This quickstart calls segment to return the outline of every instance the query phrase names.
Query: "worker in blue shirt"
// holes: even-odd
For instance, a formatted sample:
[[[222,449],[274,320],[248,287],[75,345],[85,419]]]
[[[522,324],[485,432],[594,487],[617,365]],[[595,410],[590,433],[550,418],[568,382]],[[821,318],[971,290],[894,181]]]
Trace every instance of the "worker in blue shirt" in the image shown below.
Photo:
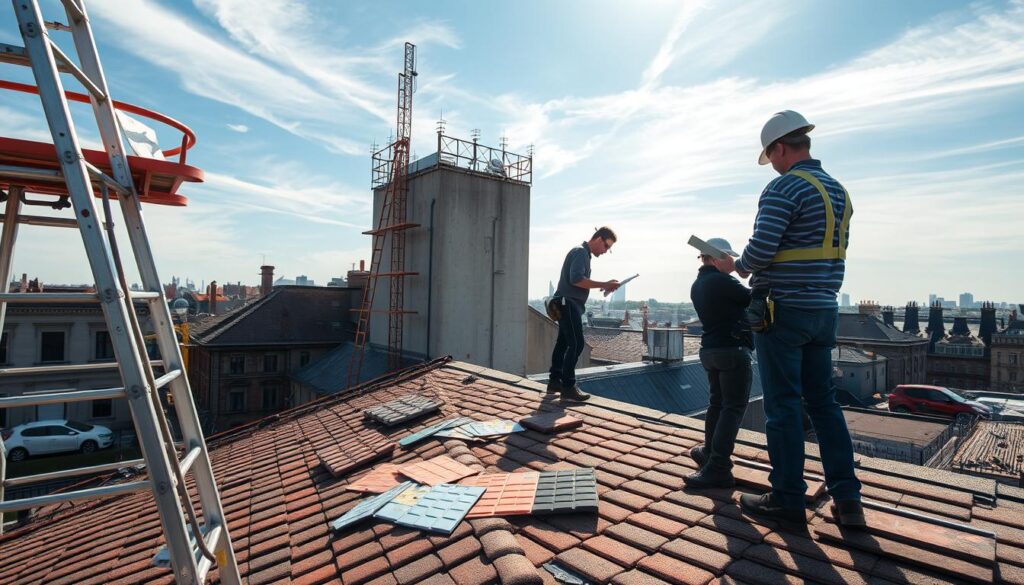
[[[744,315],[750,300],[750,291],[732,276],[719,270],[717,265],[722,260],[703,254],[699,257],[702,263],[690,292],[691,300],[703,327],[699,358],[707,373],[709,384],[709,405],[705,418],[705,443],[690,449],[690,455],[700,467],[699,471],[683,478],[687,486],[693,488],[732,487],[735,483],[731,459],[736,439],[749,399],[752,377],[751,352],[753,346],[750,328]],[[724,238],[711,238],[706,243],[733,257],[738,256]]]
[[[768,183],[760,198],[753,234],[739,260],[725,259],[722,269],[751,277],[752,301],[748,314],[755,330],[754,339],[763,390],[768,450],[772,466],[770,477],[772,492],[761,496],[741,495],[741,507],[748,513],[787,521],[806,522],[805,499],[803,409],[807,414],[816,433],[826,484],[838,523],[853,527],[866,525],[860,497],[861,486],[855,474],[852,441],[832,383],[831,349],[836,345],[838,303],[835,299],[843,281],[852,205],[845,188],[822,168],[821,162],[810,157],[810,132],[814,127],[801,114],[788,110],[775,114],[762,128],[759,164],[770,164],[781,176]]]
[[[590,396],[580,390],[576,383],[575,366],[584,348],[582,321],[585,305],[591,289],[599,289],[611,293],[619,287],[617,280],[597,281],[591,279],[591,258],[608,252],[617,241],[617,236],[611,228],[602,227],[597,229],[591,239],[570,250],[564,260],[555,296],[548,302],[554,305],[558,314],[559,334],[553,351],[547,393],[560,393],[562,400],[586,401]]]

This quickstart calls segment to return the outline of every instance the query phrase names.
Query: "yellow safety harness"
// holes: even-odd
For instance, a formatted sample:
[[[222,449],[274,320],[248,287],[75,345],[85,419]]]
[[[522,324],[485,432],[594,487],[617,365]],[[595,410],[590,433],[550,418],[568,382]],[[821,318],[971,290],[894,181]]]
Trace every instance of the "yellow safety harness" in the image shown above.
[[[846,237],[852,212],[852,205],[848,193],[844,188],[844,211],[840,226],[839,247],[834,247],[833,242],[835,230],[835,216],[832,203],[827,191],[819,180],[810,173],[799,170],[791,170],[787,174],[796,176],[805,180],[818,190],[823,200],[826,217],[825,235],[821,246],[813,248],[804,248],[779,251],[773,258],[771,263],[777,263],[808,260],[841,259],[846,259]]]

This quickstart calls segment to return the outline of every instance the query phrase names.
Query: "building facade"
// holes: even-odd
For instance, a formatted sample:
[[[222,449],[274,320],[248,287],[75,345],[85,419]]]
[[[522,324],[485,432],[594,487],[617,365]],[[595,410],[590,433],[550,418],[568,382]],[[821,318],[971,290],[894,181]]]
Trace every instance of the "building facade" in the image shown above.
[[[880,318],[873,315],[840,313],[837,336],[838,345],[851,347],[886,357],[886,371],[885,392],[889,392],[898,384],[926,383],[929,340],[885,324]]]
[[[1024,393],[1024,321],[1016,314],[1012,314],[1010,323],[1005,329],[993,334],[990,352],[991,389],[998,392],[1017,393]]]
[[[876,353],[863,351],[853,347],[845,346],[838,346],[832,350],[832,357],[834,369],[834,383],[837,388],[844,390],[862,403],[872,403],[874,394],[882,394],[889,390],[887,386],[887,358]]]
[[[310,287],[288,286],[275,288],[270,294],[230,312],[213,317],[192,326],[189,368],[190,380],[205,431],[212,433],[250,422],[299,404],[303,397],[292,395],[291,374],[317,360],[341,343],[353,338],[352,309],[358,307],[362,289],[331,287]]]
[[[110,388],[122,385],[104,315],[98,304],[64,304],[60,305],[12,304],[7,306],[0,346],[0,367],[4,370],[45,366],[93,366],[87,371],[29,375],[7,374],[0,378],[0,396],[16,396],[57,390]],[[132,419],[126,400],[100,400],[0,409],[0,428],[10,428],[23,423],[52,419],[71,419],[90,424],[102,425],[117,430],[132,429]],[[149,330],[148,307],[136,305],[143,330]]]

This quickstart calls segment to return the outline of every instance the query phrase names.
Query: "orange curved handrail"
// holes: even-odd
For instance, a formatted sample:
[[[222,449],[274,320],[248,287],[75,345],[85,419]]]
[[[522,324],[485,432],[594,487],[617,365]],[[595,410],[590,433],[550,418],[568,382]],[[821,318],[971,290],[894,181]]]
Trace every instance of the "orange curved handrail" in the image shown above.
[[[178,164],[185,164],[187,150],[193,147],[196,143],[196,135],[190,128],[181,122],[166,115],[131,104],[113,100],[114,107],[118,110],[137,115],[159,122],[179,131],[183,134],[181,146],[167,150],[161,152],[166,157],[179,156]],[[4,80],[0,80],[0,89],[4,89],[39,95],[39,90],[37,86]],[[66,90],[65,95],[69,100],[81,103],[90,103],[90,96],[83,94]]]

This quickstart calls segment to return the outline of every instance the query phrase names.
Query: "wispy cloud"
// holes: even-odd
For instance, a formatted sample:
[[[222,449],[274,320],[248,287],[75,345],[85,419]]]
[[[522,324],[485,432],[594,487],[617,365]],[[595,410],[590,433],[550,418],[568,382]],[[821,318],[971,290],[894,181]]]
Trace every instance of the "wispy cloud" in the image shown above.
[[[227,128],[235,132],[246,134],[249,130],[249,126],[242,124],[226,124]]]

